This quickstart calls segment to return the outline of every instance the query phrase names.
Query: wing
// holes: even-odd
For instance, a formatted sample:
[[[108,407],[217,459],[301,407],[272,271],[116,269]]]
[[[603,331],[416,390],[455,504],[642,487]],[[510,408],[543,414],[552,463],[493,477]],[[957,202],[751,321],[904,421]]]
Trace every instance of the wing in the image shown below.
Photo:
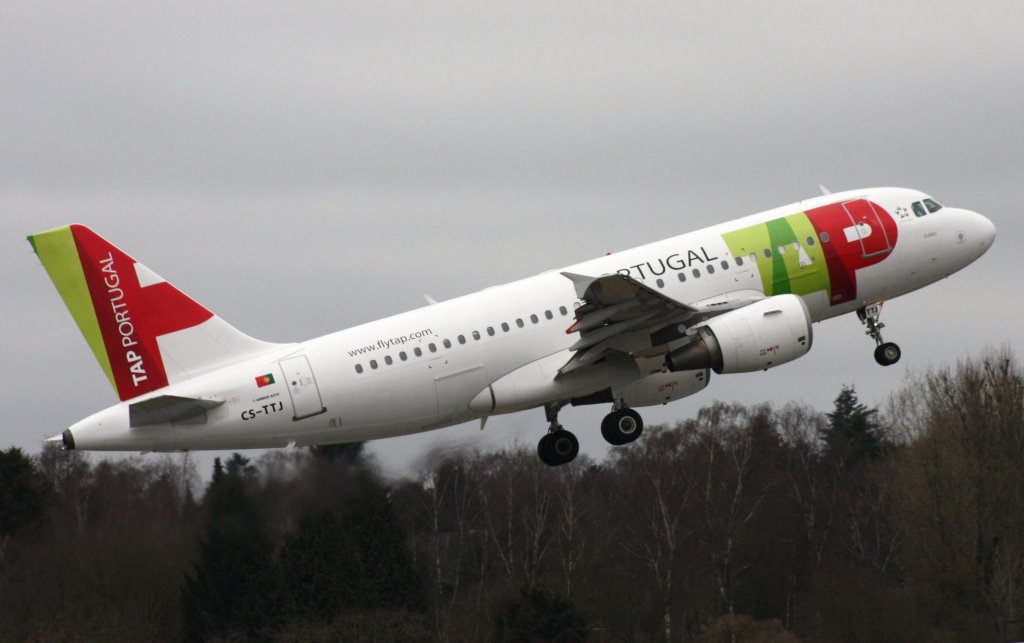
[[[577,295],[585,303],[576,310],[576,321],[565,331],[569,334],[579,332],[579,339],[569,348],[575,354],[558,372],[565,374],[583,366],[595,363],[614,354],[651,358],[664,354],[668,349],[669,343],[685,339],[688,328],[713,316],[748,304],[763,298],[763,293],[756,291],[740,291],[693,303],[680,302],[625,275],[615,274],[594,277],[565,272],[560,273],[573,282]]]

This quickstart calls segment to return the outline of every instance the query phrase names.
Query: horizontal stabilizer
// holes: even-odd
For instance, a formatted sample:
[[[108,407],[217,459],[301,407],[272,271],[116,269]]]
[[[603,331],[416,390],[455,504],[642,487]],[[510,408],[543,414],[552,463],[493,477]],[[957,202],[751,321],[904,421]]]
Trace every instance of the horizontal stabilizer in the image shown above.
[[[130,428],[149,426],[166,423],[192,425],[206,424],[206,412],[224,404],[224,400],[210,400],[167,395],[162,395],[129,405]]]

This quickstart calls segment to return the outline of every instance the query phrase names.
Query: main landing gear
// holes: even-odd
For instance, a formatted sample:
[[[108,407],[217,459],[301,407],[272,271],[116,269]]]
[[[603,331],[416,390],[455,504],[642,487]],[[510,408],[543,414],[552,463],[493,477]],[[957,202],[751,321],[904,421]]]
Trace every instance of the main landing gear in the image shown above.
[[[637,440],[643,431],[643,422],[641,416],[635,410],[624,407],[617,407],[603,419],[601,426],[601,434],[607,442],[614,446],[622,445]]]
[[[885,325],[879,321],[882,303],[875,303],[857,310],[858,319],[868,328],[865,332],[876,342],[876,348],[874,352],[874,357],[877,363],[883,366],[888,366],[897,363],[901,356],[901,350],[897,344],[890,342],[884,342],[880,331]]]
[[[558,412],[564,403],[548,405],[545,408],[546,418],[549,422],[548,433],[543,436],[538,443],[538,454],[542,462],[550,466],[558,466],[569,463],[579,454],[579,442],[575,435],[561,426],[557,419]],[[603,419],[601,426],[601,434],[609,444],[616,446],[626,444],[639,438],[643,430],[643,422],[641,416],[635,410],[616,404],[611,412]]]
[[[538,454],[542,462],[550,466],[559,466],[572,461],[579,453],[579,442],[574,434],[566,430],[558,423],[557,416],[559,410],[565,403],[557,403],[545,406],[546,418],[549,422],[548,433],[541,438],[538,444]]]

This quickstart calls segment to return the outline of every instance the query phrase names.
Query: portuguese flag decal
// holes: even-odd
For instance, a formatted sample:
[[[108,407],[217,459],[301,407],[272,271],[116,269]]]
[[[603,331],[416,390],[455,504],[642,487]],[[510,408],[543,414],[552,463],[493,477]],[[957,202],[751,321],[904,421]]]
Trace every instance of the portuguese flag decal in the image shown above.
[[[254,379],[256,383],[259,388],[274,384],[275,380],[273,374],[269,373],[264,375],[258,376]]]

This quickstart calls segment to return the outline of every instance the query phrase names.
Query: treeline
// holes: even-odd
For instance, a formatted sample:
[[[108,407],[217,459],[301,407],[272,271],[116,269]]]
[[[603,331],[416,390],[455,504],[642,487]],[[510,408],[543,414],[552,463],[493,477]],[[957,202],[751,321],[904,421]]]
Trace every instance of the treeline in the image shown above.
[[[1024,398],[1024,372],[1009,354],[999,353],[911,378],[883,409],[868,408],[846,387],[827,414],[793,404],[778,408],[715,403],[675,426],[650,427],[638,443],[614,449],[604,463],[580,458],[564,468],[541,465],[532,449],[437,454],[418,480],[388,481],[377,475],[358,445],[270,453],[253,463],[237,453],[217,465],[204,487],[186,456],[93,462],[78,453],[49,448],[33,458],[14,448],[0,453],[0,640],[71,640],[620,641],[1000,641],[1024,637]]]

